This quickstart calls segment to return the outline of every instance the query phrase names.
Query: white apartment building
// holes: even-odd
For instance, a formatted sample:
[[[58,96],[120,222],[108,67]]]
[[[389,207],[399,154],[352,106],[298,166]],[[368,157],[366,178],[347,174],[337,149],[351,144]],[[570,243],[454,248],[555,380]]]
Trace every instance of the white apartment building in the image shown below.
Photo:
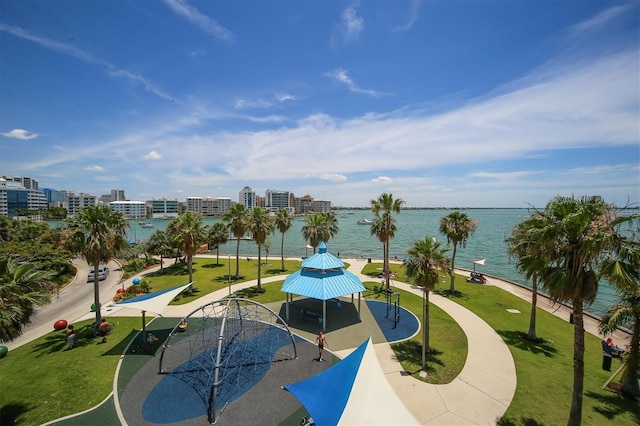
[[[290,203],[290,191],[270,190],[266,190],[265,195],[265,207],[271,211],[276,212],[283,208],[293,212]]]
[[[189,212],[200,214],[202,214],[203,209],[202,204],[203,202],[202,197],[187,197],[186,200],[186,211]]]
[[[312,211],[315,213],[327,213],[331,212],[331,201],[329,200],[317,199],[313,199],[311,207],[312,207]]]
[[[171,219],[178,216],[179,212],[179,204],[177,199],[171,199],[163,198],[161,199],[155,199],[151,201],[152,218],[165,219]]]
[[[12,217],[17,216],[17,210],[23,209],[34,210],[46,209],[48,205],[45,192],[35,189],[28,189],[24,187],[20,181],[12,180],[7,180],[0,177],[0,216],[7,216]]]
[[[239,203],[243,205],[248,209],[252,209],[257,206],[257,202],[256,193],[250,187],[246,186],[239,192]]]
[[[146,203],[139,201],[114,201],[108,204],[112,210],[120,213],[127,219],[135,219],[146,218]]]
[[[60,191],[66,193],[67,213],[68,216],[73,216],[80,210],[87,207],[97,204],[97,196],[90,194],[82,193],[76,194],[70,191]]]

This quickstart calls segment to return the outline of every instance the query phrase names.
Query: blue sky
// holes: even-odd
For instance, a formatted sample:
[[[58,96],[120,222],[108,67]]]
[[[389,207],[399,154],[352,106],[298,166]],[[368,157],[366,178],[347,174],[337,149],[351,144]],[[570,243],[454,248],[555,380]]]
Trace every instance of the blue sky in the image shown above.
[[[262,195],[269,188],[332,200],[335,206],[364,206],[385,191],[415,207],[511,207],[544,206],[554,195],[600,195],[613,204],[640,203],[640,3],[636,1],[493,1],[489,0],[427,1],[247,1],[243,0],[67,1],[1,0],[0,5],[0,175],[25,175],[39,180],[41,186],[100,195],[120,187],[132,201],[166,197],[183,200],[188,196],[236,197],[246,184]]]

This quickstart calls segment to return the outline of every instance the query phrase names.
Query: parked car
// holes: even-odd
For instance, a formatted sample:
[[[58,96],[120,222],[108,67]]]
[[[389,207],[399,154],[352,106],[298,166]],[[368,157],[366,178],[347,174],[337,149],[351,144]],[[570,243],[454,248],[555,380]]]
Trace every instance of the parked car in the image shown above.
[[[106,266],[102,266],[98,268],[98,278],[100,281],[106,279],[109,274],[109,270]],[[95,273],[95,269],[91,268],[89,272],[87,280],[88,282],[92,282],[94,281]]]

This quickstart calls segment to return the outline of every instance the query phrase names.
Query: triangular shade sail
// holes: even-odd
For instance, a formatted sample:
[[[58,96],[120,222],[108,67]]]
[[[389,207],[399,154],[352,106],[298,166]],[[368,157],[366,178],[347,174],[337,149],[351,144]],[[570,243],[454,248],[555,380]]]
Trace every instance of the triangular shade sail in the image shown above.
[[[349,425],[418,425],[419,423],[399,399],[389,384],[379,364],[370,337],[344,359],[327,370],[306,380],[285,386],[305,407],[317,426],[344,424]]]
[[[147,312],[152,312],[161,315],[167,306],[175,297],[192,283],[187,284],[139,296],[116,303],[114,306],[119,307],[137,309]]]

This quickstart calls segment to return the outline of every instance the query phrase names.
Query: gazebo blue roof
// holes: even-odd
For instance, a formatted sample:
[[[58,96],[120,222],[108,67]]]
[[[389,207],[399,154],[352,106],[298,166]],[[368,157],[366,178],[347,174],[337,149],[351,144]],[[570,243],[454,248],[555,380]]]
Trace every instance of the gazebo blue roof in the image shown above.
[[[345,270],[343,261],[337,257],[327,253],[327,249],[326,245],[323,241],[319,246],[319,252],[303,261],[301,269],[291,274],[286,278],[281,291],[288,293],[305,296],[321,300],[327,300],[364,291],[366,290],[358,277],[352,273]]]

